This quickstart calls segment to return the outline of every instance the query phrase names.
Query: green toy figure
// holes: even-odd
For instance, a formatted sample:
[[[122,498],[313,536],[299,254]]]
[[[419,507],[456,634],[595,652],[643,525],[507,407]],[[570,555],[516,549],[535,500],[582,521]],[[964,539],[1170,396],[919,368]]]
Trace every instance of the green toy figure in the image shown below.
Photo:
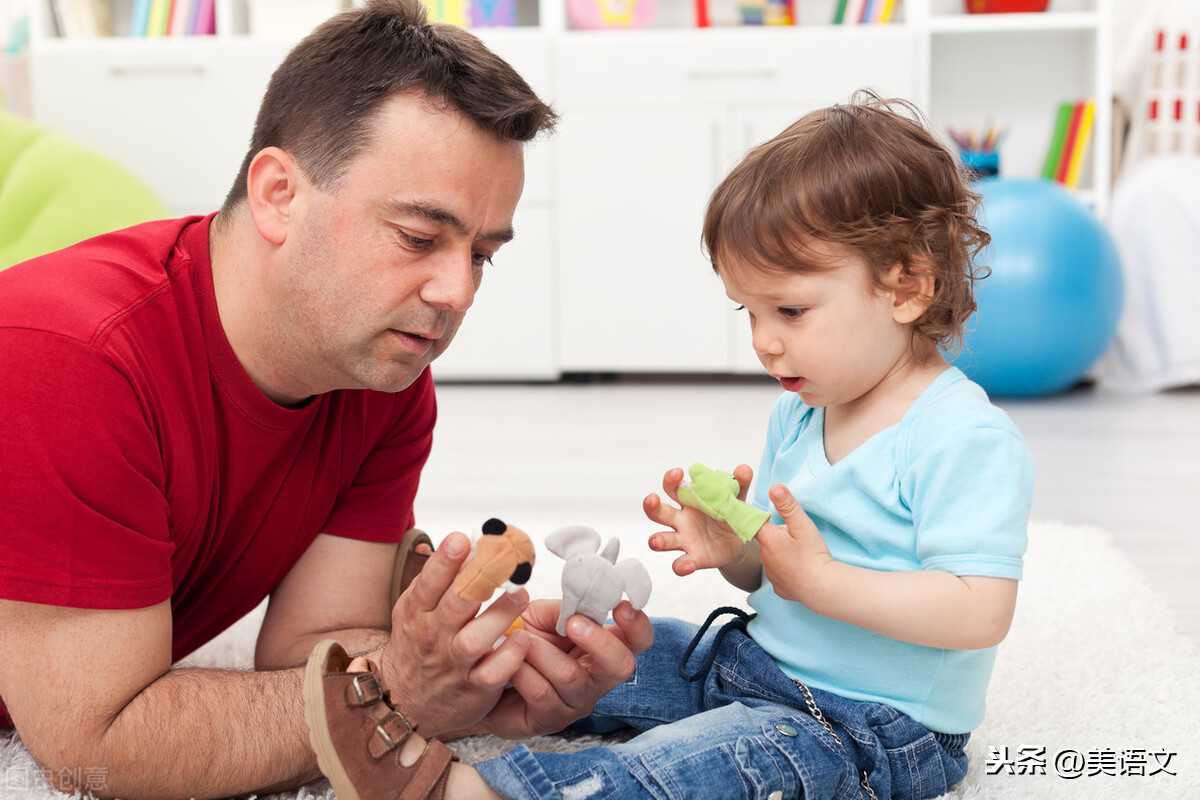
[[[736,478],[730,473],[710,468],[696,461],[688,470],[692,482],[680,486],[678,492],[679,502],[698,510],[719,521],[726,522],[744,543],[754,538],[761,526],[770,519],[770,513],[737,498],[740,488]]]

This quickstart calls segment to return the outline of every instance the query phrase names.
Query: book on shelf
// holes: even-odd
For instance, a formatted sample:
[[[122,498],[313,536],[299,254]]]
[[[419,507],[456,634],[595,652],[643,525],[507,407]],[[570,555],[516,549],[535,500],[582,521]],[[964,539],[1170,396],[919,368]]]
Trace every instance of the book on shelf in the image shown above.
[[[885,24],[891,22],[897,5],[897,0],[837,0],[832,21],[833,25],[856,25]]]
[[[130,35],[135,37],[158,36],[211,35],[215,33],[215,0],[133,0],[130,21]]]
[[[1060,102],[1056,110],[1054,126],[1041,173],[1042,178],[1054,180],[1068,187],[1078,187],[1082,168],[1089,148],[1094,123],[1095,103],[1091,99]]]
[[[52,9],[60,35],[69,38],[110,36],[114,33],[109,0],[53,0]]]
[[[163,36],[167,35],[170,12],[171,0],[151,0],[149,14],[146,31],[146,35],[152,37]]]
[[[195,0],[173,0],[171,7],[167,30],[168,35],[176,36],[189,34],[192,9],[195,4]]]

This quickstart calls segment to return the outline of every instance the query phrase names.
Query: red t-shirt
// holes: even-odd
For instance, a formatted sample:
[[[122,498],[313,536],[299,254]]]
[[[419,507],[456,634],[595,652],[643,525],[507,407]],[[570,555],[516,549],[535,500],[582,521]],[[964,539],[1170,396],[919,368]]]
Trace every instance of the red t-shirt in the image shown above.
[[[174,660],[180,659],[224,630],[266,598],[320,532],[369,541],[396,542],[413,523],[413,501],[430,446],[436,413],[433,384],[427,369],[407,390],[394,394],[346,389],[318,396],[299,410],[280,407],[263,395],[240,365],[224,333],[216,307],[208,249],[209,216],[154,222],[95,238],[0,272],[0,598],[89,609],[134,609],[172,600]],[[0,703],[0,726],[11,724]]]

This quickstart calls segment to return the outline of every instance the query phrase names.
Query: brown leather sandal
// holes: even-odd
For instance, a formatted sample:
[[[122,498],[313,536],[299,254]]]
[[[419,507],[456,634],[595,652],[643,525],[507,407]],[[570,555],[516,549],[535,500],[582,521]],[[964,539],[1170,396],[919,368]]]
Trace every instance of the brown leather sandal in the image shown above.
[[[424,751],[412,765],[402,766],[399,757],[400,746],[416,731],[416,726],[392,706],[381,688],[373,664],[370,672],[347,673],[351,659],[343,648],[334,640],[324,640],[315,647],[308,661],[304,679],[305,718],[310,734],[310,741],[322,772],[330,781],[340,800],[443,800],[451,763],[457,759],[452,750],[436,739],[429,740]]]
[[[393,608],[399,597],[421,570],[433,551],[433,543],[429,536],[421,530],[414,528],[408,530],[404,535],[396,553],[393,570],[390,593],[389,609]],[[416,552],[415,548],[422,543],[429,547],[430,554]]]

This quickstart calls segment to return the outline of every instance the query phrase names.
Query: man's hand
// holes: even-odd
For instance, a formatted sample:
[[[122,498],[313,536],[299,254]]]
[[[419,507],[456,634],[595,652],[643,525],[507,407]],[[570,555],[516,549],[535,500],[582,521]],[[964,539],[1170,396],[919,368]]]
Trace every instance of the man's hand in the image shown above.
[[[556,599],[533,602],[523,617],[523,624],[532,637],[524,663],[511,678],[512,688],[505,691],[497,705],[472,732],[489,732],[501,737],[512,739],[558,731],[589,713],[600,698],[629,678],[635,667],[635,656],[653,644],[654,632],[647,615],[634,609],[628,600],[622,601],[613,612],[615,624],[602,626],[581,615],[572,615],[567,626],[567,637],[559,637],[555,632],[561,604]]]
[[[652,534],[648,542],[650,549],[659,552],[677,550],[685,552],[673,564],[673,571],[680,576],[690,575],[699,569],[724,567],[737,560],[745,551],[745,544],[727,523],[718,521],[698,510],[681,504],[677,493],[684,478],[683,469],[675,468],[664,474],[663,489],[670,499],[682,507],[676,508],[664,504],[657,494],[648,495],[643,502],[644,512],[650,520],[673,529]],[[751,468],[743,463],[732,472],[739,485],[738,499],[744,501],[753,476]]]
[[[518,629],[507,636],[499,647],[493,647],[525,608],[529,600],[524,590],[502,595],[480,614],[481,604],[462,599],[451,588],[453,580],[470,553],[470,542],[463,533],[454,533],[446,537],[392,610],[390,639],[381,651],[368,654],[378,661],[381,679],[395,707],[417,724],[425,737],[471,728],[495,707],[507,684],[522,665],[532,638],[527,631]]]

